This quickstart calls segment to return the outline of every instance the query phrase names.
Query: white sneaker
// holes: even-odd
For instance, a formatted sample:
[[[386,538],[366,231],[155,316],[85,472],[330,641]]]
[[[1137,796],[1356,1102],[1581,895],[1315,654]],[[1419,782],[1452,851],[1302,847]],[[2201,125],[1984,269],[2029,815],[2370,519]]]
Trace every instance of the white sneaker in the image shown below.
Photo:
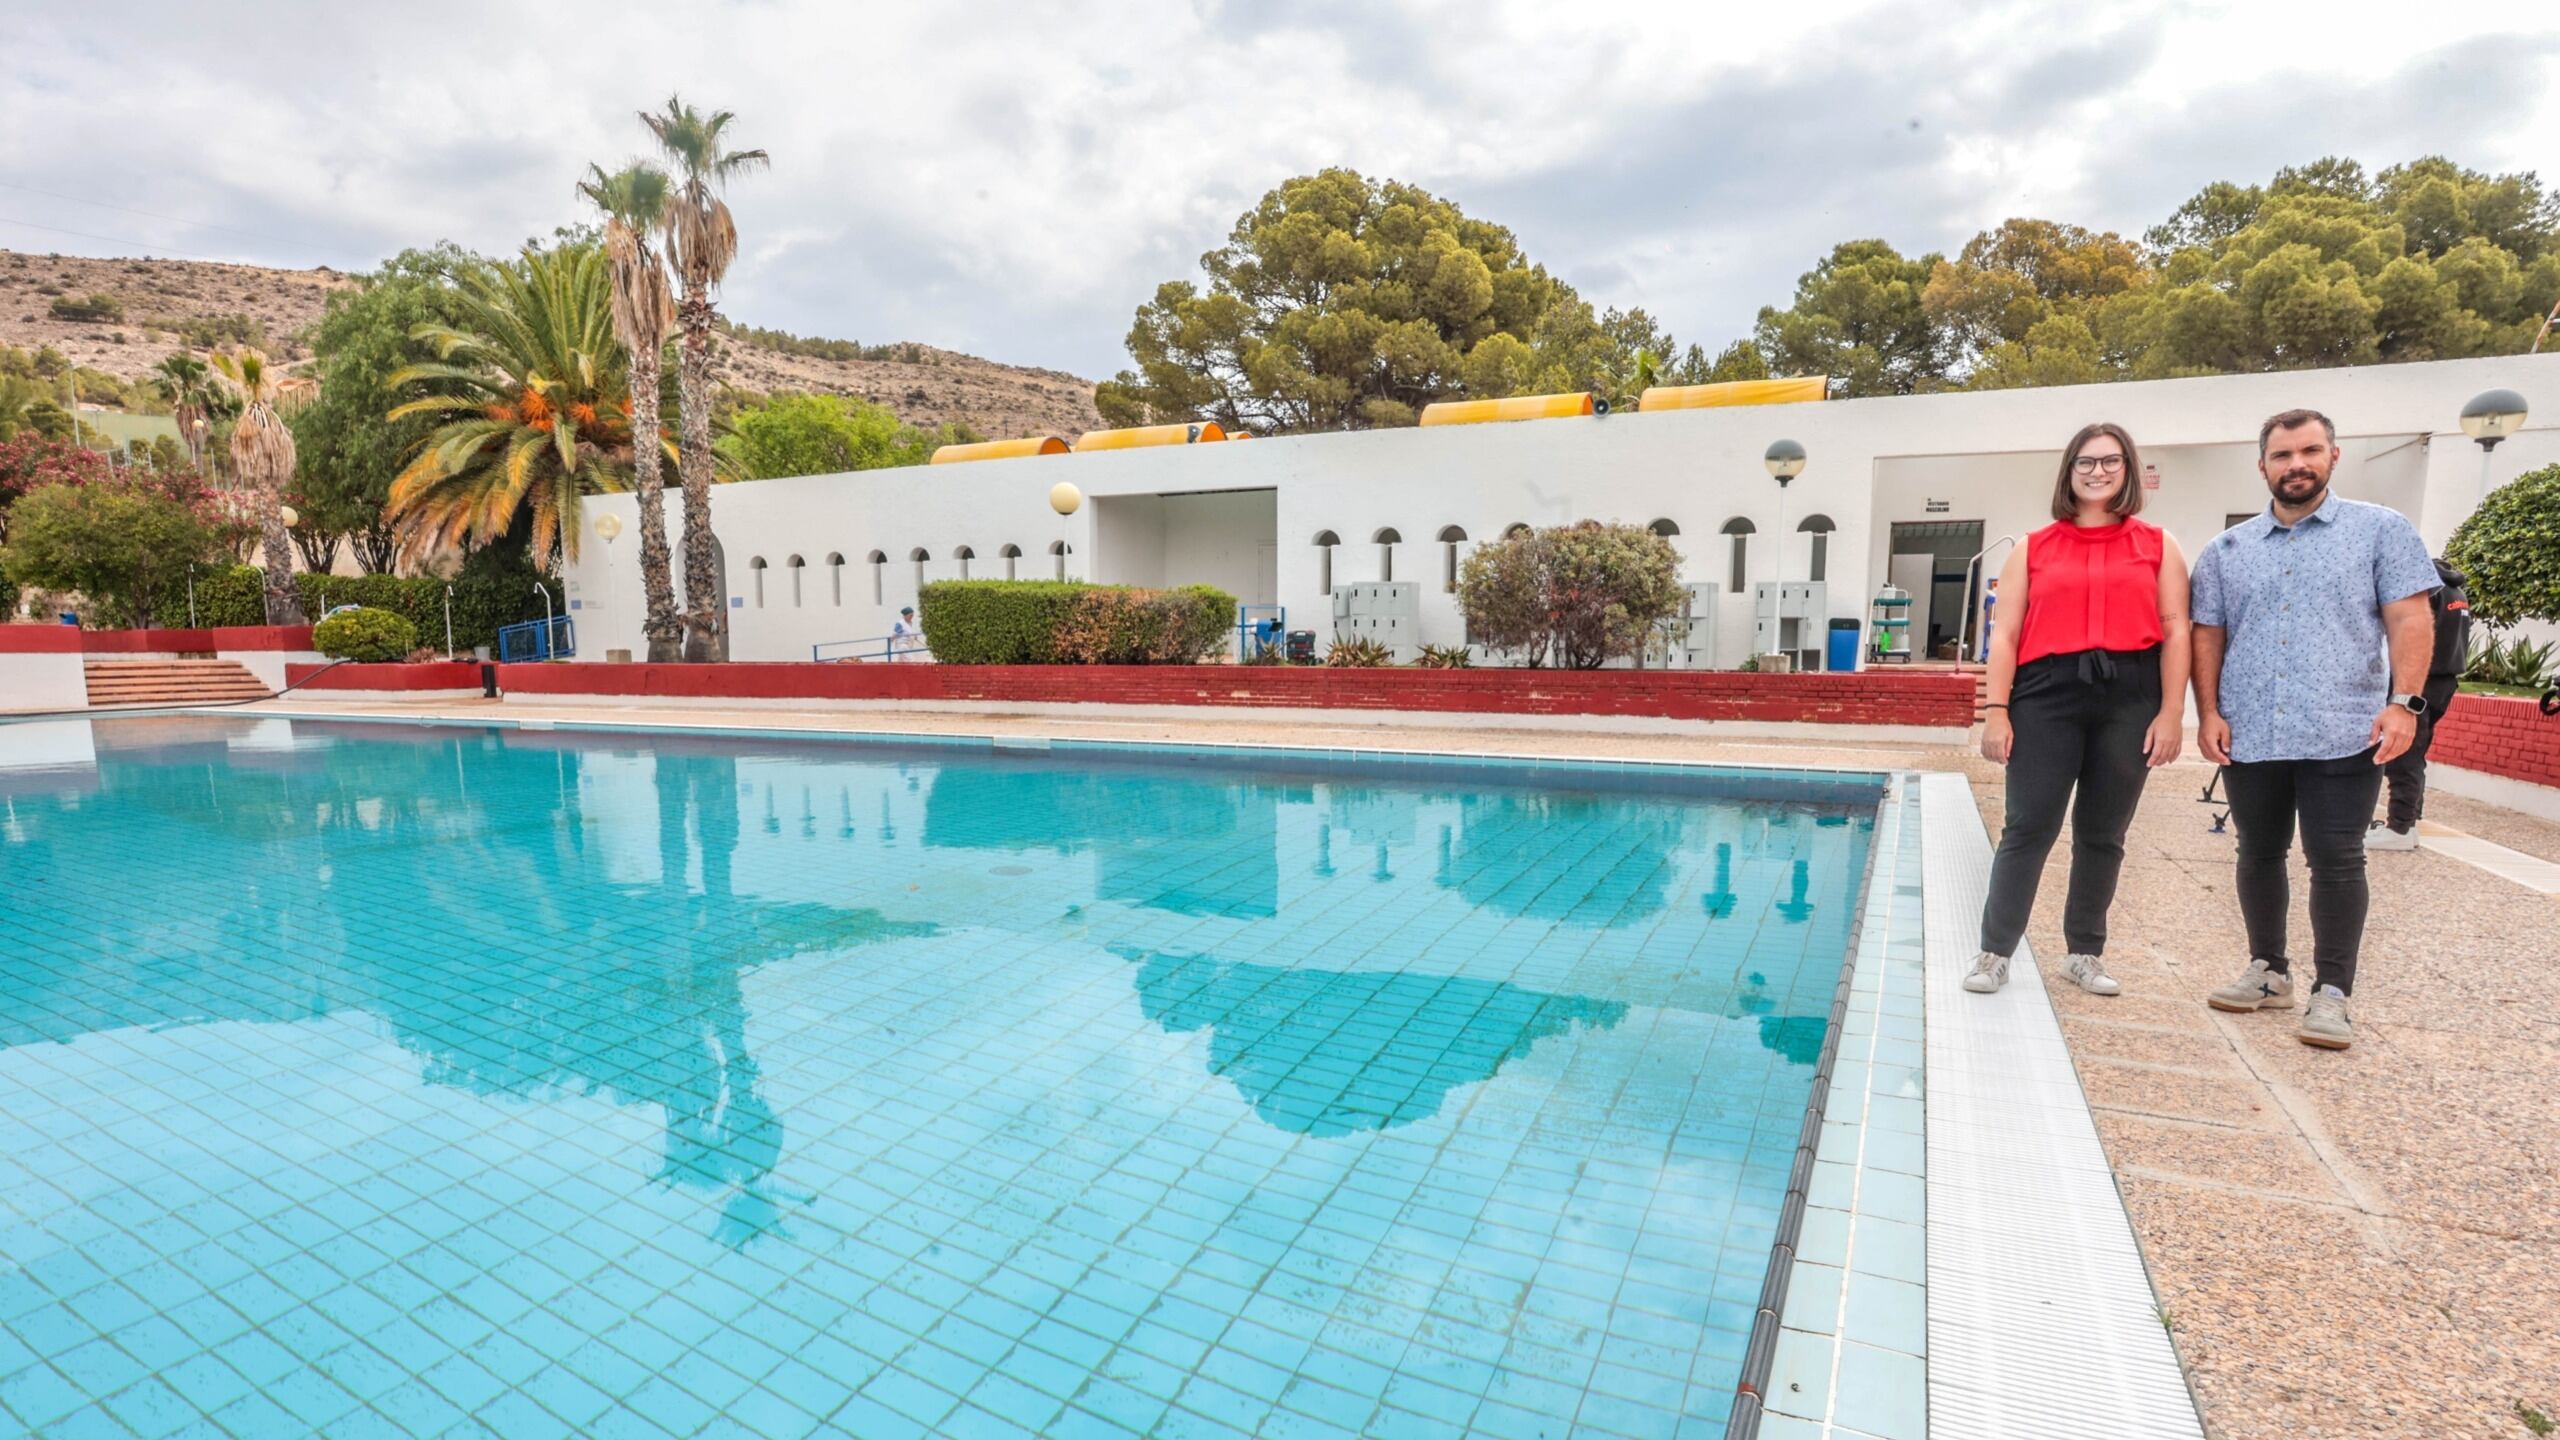
[[[2253,958],[2246,969],[2233,981],[2211,992],[2207,997],[2209,1005],[2220,1010],[2236,1012],[2292,1008],[2295,1002],[2292,980],[2289,973],[2273,971],[2264,959]]]
[[[2102,958],[2094,955],[2073,953],[2066,956],[2062,968],[2065,975],[2077,983],[2086,992],[2101,996],[2115,996],[2121,993],[2121,985],[2106,972]]]
[[[2010,957],[1993,955],[1987,951],[1978,955],[1971,971],[1962,979],[1963,988],[1969,992],[1986,994],[1995,992],[2003,986],[2008,978],[2011,962]]]
[[[2364,845],[2367,851],[2413,851],[2419,847],[2419,839],[2413,830],[2405,832],[2392,830],[2386,824],[2374,824],[2366,833]]]

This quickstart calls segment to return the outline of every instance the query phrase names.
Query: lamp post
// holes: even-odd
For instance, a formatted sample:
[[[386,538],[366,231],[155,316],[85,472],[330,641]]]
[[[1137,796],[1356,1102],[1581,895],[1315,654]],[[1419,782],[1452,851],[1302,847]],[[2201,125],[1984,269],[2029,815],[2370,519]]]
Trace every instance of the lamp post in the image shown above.
[[[610,616],[613,585],[613,571],[612,550],[614,542],[624,527],[618,516],[608,513],[598,516],[593,525],[594,533],[607,544],[608,554],[603,575],[603,604],[606,615]]]
[[[2490,454],[2498,444],[2521,429],[2527,417],[2527,406],[2523,397],[2512,389],[2494,389],[2475,396],[2464,407],[2459,418],[2462,430],[2481,446],[2483,457],[2478,497],[2484,500],[2490,489]]]
[[[1048,502],[1051,508],[1062,517],[1071,516],[1080,508],[1083,496],[1077,486],[1070,482],[1061,481],[1052,487],[1048,495]],[[1066,579],[1066,559],[1072,548],[1071,541],[1065,538],[1065,533],[1071,533],[1071,526],[1062,530],[1061,549],[1057,574],[1060,580]]]
[[[1770,638],[1773,654],[1781,643],[1783,627],[1783,552],[1785,487],[1806,468],[1807,458],[1804,446],[1790,439],[1780,439],[1769,446],[1764,454],[1764,465],[1779,487],[1778,519],[1773,536],[1773,581]]]

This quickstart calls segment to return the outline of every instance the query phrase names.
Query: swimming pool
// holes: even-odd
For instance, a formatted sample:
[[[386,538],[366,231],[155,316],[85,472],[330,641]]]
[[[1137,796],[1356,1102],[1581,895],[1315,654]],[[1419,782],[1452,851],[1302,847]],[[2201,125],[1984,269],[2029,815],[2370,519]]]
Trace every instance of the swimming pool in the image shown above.
[[[0,1408],[43,1434],[440,1435],[472,1421],[499,1435],[1684,1435],[1722,1432],[1873,840],[1877,778],[1108,746],[1030,747],[171,717],[0,728]]]

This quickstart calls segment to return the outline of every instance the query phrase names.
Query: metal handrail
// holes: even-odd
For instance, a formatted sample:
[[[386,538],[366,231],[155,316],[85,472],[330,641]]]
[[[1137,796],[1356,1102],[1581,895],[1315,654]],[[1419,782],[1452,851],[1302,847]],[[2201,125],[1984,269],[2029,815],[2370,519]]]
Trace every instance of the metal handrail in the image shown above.
[[[886,635],[817,643],[811,646],[813,663],[908,663],[933,661],[929,645],[919,643],[905,650],[896,649],[896,642],[904,638],[922,642],[922,635],[907,636]],[[831,655],[823,652],[838,647],[878,647],[878,654],[859,652]]]
[[[1958,659],[1962,659],[1968,650],[1975,648],[1973,637],[1982,607],[1974,600],[1974,587],[1979,567],[1986,556],[2003,545],[2016,545],[2020,537],[2013,535],[2005,535],[1995,539],[1974,554],[1968,562],[1964,590],[1965,613],[1959,625]],[[1978,654],[1974,658],[1978,660],[1986,658]]]

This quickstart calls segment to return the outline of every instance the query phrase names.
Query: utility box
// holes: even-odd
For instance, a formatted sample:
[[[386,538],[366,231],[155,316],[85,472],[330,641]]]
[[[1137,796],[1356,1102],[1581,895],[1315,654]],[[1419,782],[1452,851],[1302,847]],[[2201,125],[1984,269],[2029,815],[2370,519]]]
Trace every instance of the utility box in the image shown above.
[[[1647,668],[1680,669],[1716,669],[1719,657],[1718,621],[1721,587],[1710,582],[1683,585],[1685,594],[1680,612],[1657,623],[1646,644],[1640,663]]]
[[[1420,648],[1419,620],[1421,587],[1418,582],[1371,581],[1336,585],[1333,596],[1335,639],[1368,639],[1388,647],[1396,664],[1409,663],[1418,657]]]
[[[1819,580],[1755,583],[1753,599],[1754,626],[1753,649],[1755,655],[1787,654],[1798,671],[1810,671],[1822,669],[1828,616],[1827,585]]]

